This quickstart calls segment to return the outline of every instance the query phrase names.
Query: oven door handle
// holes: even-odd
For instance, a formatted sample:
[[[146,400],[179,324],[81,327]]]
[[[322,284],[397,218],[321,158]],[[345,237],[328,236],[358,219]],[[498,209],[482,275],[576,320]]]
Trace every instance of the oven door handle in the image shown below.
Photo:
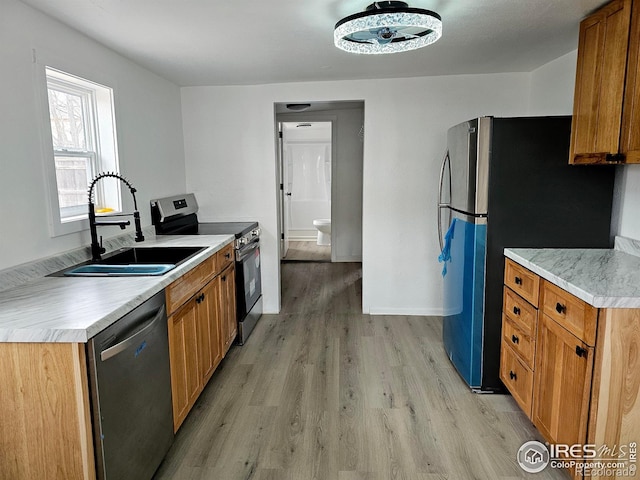
[[[253,242],[244,247],[240,250],[237,251],[237,256],[236,261],[240,262],[241,261],[242,261],[254,251],[259,248],[259,242]]]

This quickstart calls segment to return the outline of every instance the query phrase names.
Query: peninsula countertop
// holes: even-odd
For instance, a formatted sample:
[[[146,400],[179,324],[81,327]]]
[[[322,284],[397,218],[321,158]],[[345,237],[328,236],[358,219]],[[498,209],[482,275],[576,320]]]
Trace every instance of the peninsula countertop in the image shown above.
[[[234,240],[233,235],[174,236],[158,237],[135,246],[143,247],[166,246],[199,246],[208,248],[161,276],[113,277],[43,277],[13,288],[0,292],[0,342],[43,342],[50,343],[57,342],[84,343],[209,257]]]
[[[544,249],[506,248],[504,252],[505,256],[593,306],[599,308],[640,308],[640,257],[612,249]]]

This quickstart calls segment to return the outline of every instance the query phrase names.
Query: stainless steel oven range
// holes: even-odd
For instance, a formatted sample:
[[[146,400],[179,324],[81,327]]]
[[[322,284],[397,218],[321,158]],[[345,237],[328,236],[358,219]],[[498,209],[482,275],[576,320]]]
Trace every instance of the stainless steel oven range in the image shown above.
[[[230,234],[235,236],[236,290],[238,329],[237,341],[240,345],[244,344],[262,314],[261,264],[260,251],[260,229],[257,222],[199,222],[197,216],[198,206],[194,193],[156,199],[151,201],[151,210],[152,220],[157,235],[209,235]]]

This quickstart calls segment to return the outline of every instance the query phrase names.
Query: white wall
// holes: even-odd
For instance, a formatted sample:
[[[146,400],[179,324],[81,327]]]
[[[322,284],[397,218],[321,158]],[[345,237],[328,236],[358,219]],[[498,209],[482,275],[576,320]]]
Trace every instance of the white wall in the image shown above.
[[[447,127],[476,116],[488,114],[505,116],[527,114],[530,74],[496,74],[394,79],[281,84],[257,86],[191,87],[182,89],[182,110],[184,126],[187,189],[196,192],[204,220],[257,219],[263,227],[263,283],[266,312],[278,312],[280,289],[277,234],[274,126],[274,103],[344,100],[365,100],[365,113],[363,219],[363,308],[365,313],[440,314],[442,309],[441,265],[437,263],[436,212],[438,173],[445,146]]]
[[[573,51],[566,55],[544,65],[531,73],[530,114],[537,115],[572,114],[577,52]],[[640,216],[638,207],[640,203],[640,165],[625,165],[616,167],[616,177],[612,218],[612,234],[624,236],[640,240]]]
[[[531,72],[530,109],[530,115],[536,116],[559,115],[572,115],[573,97],[577,56],[577,49],[550,62]]]
[[[0,237],[0,269],[90,244],[89,231],[53,238],[49,236],[41,144],[39,138],[40,118],[32,60],[32,48],[84,69],[103,72],[115,80],[115,109],[121,170],[138,190],[137,197],[144,225],[150,225],[149,200],[154,197],[178,193],[185,190],[184,157],[179,90],[177,86],[145,70],[75,31],[15,0],[1,0],[0,29],[0,62],[2,69],[0,80],[0,142],[1,149],[0,202],[2,210]],[[123,233],[118,229],[100,231],[106,237]],[[125,206],[131,205],[129,199],[125,198]]]

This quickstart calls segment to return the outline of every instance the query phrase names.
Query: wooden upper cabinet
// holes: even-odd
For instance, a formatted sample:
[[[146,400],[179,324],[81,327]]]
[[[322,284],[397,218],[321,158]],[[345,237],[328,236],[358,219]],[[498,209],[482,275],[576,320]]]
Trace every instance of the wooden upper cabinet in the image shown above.
[[[607,163],[624,161],[620,155],[625,155],[630,136],[623,130],[634,120],[633,115],[640,116],[634,107],[637,94],[629,92],[637,90],[627,83],[627,89],[625,95],[625,81],[629,82],[632,78],[626,79],[627,59],[630,43],[630,32],[632,8],[632,0],[614,0],[581,22],[580,29],[570,155],[569,162],[573,164]],[[640,145],[640,137],[637,133],[637,121],[633,128],[636,132],[633,140]],[[637,156],[630,155],[625,162],[640,161]],[[630,56],[637,62],[637,46]],[[631,117],[623,123],[623,112]],[[639,23],[636,18],[635,31]],[[640,8],[640,1],[636,7]]]
[[[636,1],[632,13],[631,25],[629,43],[629,52],[627,62],[627,68],[621,140],[620,150],[626,157],[626,163],[640,163],[640,3]]]

